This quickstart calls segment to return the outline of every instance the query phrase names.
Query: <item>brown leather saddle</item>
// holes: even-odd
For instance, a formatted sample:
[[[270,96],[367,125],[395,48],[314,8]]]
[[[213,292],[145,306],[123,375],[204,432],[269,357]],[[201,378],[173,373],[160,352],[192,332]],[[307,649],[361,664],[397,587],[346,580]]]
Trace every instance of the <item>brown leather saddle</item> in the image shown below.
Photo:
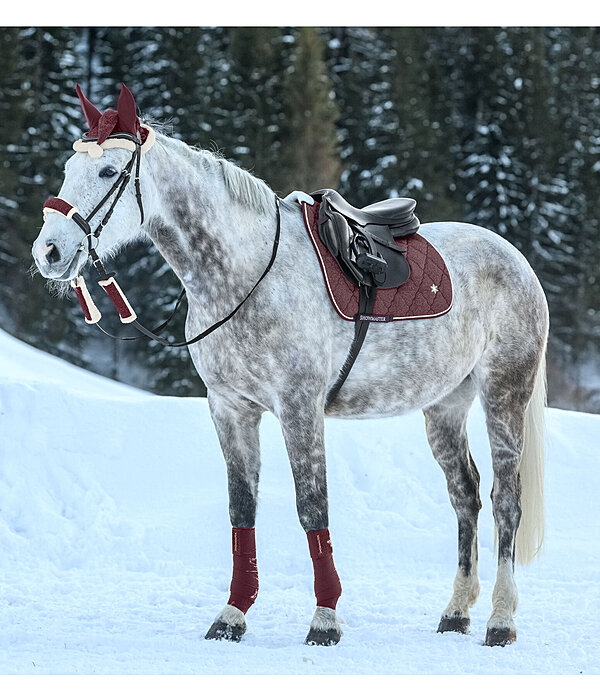
[[[346,278],[359,288],[359,308],[355,318],[355,336],[347,357],[335,383],[331,388],[327,397],[328,406],[336,398],[358,356],[371,321],[376,320],[372,314],[375,302],[376,288],[389,289],[401,286],[410,278],[410,267],[404,255],[406,251],[396,241],[417,233],[420,223],[415,214],[416,201],[410,198],[397,198],[381,201],[360,209],[351,205],[337,191],[330,189],[321,189],[310,194],[319,203],[318,222],[319,238],[338,263]]]

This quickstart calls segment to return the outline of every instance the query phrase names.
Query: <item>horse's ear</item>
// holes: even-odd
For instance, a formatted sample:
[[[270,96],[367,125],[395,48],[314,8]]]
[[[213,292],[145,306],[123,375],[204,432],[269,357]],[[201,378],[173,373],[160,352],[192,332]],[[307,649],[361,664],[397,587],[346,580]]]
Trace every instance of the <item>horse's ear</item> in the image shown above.
[[[101,116],[101,112],[96,108],[84,94],[78,83],[76,89],[84,114],[90,128],[93,129],[96,127]]]
[[[123,82],[117,108],[120,126],[123,128],[124,132],[136,135],[137,129],[137,119],[135,99],[130,91]]]

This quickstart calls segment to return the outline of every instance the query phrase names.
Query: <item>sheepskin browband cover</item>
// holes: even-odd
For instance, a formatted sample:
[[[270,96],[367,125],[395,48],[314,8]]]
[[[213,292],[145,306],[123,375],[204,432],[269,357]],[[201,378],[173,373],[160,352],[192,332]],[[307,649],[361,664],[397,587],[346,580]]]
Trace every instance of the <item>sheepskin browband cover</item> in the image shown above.
[[[255,534],[255,528],[237,528],[233,527],[232,533],[233,571],[228,604],[237,608],[245,614],[255,601],[258,593],[259,584],[256,553]]]
[[[335,567],[332,554],[333,552],[328,528],[317,531],[312,531],[307,533],[310,555],[313,561],[314,573],[314,588],[317,601],[317,606],[330,608],[335,610],[337,602],[342,592],[341,583]]]
[[[95,158],[101,157],[105,149],[118,148],[122,148],[134,153],[136,147],[134,142],[127,138],[121,138],[117,135],[109,136],[100,146],[99,141],[79,139],[73,143],[73,151],[87,153],[92,157]],[[142,124],[140,127],[140,134],[142,137],[141,154],[145,154],[152,147],[155,141],[155,132],[151,127]]]

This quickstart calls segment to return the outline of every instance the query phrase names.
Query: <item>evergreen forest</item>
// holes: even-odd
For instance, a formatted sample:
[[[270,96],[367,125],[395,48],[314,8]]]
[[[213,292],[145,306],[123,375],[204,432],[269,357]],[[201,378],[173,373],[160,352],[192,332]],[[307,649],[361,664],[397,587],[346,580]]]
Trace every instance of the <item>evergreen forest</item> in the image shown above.
[[[205,387],[195,373],[186,349],[164,349],[152,342],[117,343],[85,324],[74,297],[52,295],[42,277],[31,274],[31,245],[42,223],[41,206],[46,197],[58,192],[71,144],[87,129],[74,88],[77,82],[100,109],[115,107],[122,81],[130,87],[145,119],[169,135],[219,153],[263,179],[282,197],[292,191],[334,187],[358,207],[393,196],[413,196],[420,221],[464,220],[492,229],[516,245],[530,262],[544,287],[550,307],[549,404],[600,413],[600,32],[597,28],[525,27],[321,27],[0,27],[0,326],[25,341],[89,369],[160,394],[203,395]],[[120,280],[147,326],[167,317],[180,289],[179,282],[150,243],[141,241],[121,252],[114,263]],[[172,340],[183,338],[184,312],[169,329]]]

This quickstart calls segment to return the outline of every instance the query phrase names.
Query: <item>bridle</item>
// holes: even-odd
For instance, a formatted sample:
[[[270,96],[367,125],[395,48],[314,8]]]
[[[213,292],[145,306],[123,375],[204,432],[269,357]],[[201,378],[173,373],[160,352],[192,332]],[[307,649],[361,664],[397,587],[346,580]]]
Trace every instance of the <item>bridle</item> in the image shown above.
[[[134,148],[132,156],[106,194],[87,216],[83,217],[75,206],[60,197],[51,197],[44,202],[44,217],[51,213],[58,213],[75,222],[83,232],[85,237],[78,251],[85,251],[87,241],[87,253],[98,274],[97,282],[106,293],[115,307],[123,324],[131,324],[143,334],[125,337],[111,334],[98,323],[102,316],[94,302],[82,276],[77,277],[71,284],[83,311],[86,323],[95,325],[105,334],[115,339],[129,341],[147,337],[169,347],[184,347],[200,341],[231,319],[250,297],[270,270],[276,258],[280,237],[280,219],[279,198],[275,195],[277,225],[271,257],[261,276],[241,302],[226,316],[190,340],[173,343],[158,335],[173,319],[186,293],[183,286],[172,313],[163,323],[151,330],[142,325],[137,319],[137,315],[115,279],[116,273],[108,273],[97,253],[95,245],[127,187],[135,168],[134,182],[136,199],[140,214],[140,226],[144,221],[144,212],[139,178],[142,152],[142,140],[130,134],[118,133],[114,137],[132,142]],[[113,199],[108,210],[92,233],[91,221],[114,194]],[[82,144],[81,150],[89,143],[96,143],[96,138],[84,137],[74,145]]]

